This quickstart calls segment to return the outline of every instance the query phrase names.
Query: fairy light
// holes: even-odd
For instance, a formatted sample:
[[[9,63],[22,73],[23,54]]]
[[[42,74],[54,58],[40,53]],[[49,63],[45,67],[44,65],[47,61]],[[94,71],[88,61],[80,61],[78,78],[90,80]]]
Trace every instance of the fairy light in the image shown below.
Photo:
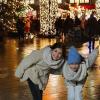
[[[57,0],[58,4],[62,3],[62,0]]]
[[[100,18],[100,0],[97,0],[95,4],[96,6],[96,10],[98,18]]]
[[[6,30],[15,31],[16,29],[16,25],[15,27],[16,23],[15,25],[16,21],[16,19],[15,18],[19,15],[23,17],[25,17],[25,15],[26,13],[21,11],[19,12],[17,11],[19,7],[19,10],[22,6],[24,9],[25,3],[27,6],[25,7],[30,6],[27,4],[34,4],[34,0],[0,0],[1,5],[0,8],[0,12],[2,13],[0,17],[0,21],[2,25],[4,30]],[[29,8],[30,12],[31,11],[33,10]]]
[[[48,33],[53,34],[55,34],[54,24],[55,22],[58,10],[58,4],[57,0],[40,0],[40,34],[50,34]]]

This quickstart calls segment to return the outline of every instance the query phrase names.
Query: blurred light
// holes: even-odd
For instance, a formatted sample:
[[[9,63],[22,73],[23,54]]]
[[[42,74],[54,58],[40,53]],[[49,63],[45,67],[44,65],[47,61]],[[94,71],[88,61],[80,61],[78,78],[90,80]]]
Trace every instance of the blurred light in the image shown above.
[[[89,0],[85,0],[85,3],[89,3]]]
[[[7,0],[0,0],[0,2],[7,3]]]
[[[30,4],[34,4],[34,0],[25,0],[25,4],[27,5]]]
[[[70,0],[70,3],[89,3],[89,0]]]
[[[41,23],[40,27],[41,25],[40,30],[40,34],[47,34],[48,36],[49,33],[53,35],[57,32],[55,32],[54,24],[57,16],[58,8],[58,4],[57,0],[40,0],[40,25]]]
[[[62,3],[62,0],[57,0],[58,3]]]
[[[96,6],[96,10],[98,18],[99,20],[100,16],[100,0],[97,0],[95,4]]]
[[[34,0],[30,0],[30,4],[34,4]]]
[[[80,0],[80,3],[84,3],[84,0]]]

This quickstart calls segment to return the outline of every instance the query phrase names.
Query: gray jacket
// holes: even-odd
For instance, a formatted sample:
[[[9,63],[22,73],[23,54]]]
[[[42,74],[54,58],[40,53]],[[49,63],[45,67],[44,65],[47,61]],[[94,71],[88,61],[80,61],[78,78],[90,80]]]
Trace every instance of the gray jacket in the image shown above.
[[[74,85],[72,86],[79,85],[83,85],[86,80],[87,76],[87,72],[88,68],[90,68],[93,64],[95,61],[97,57],[99,52],[98,53],[99,50],[98,49],[94,49],[91,54],[89,54],[88,58],[86,58],[84,62],[81,63],[79,68],[77,72],[72,71],[67,63],[67,60],[65,63],[63,67],[63,68],[62,72],[65,79],[65,83],[68,87],[68,85]]]
[[[51,67],[53,69],[57,69],[61,67],[64,61],[64,59],[61,59],[57,61],[52,60],[51,55],[51,49],[49,46],[40,50],[34,50],[31,54],[24,58],[18,66],[15,73],[15,76],[21,79],[21,81],[24,81],[28,79],[29,78],[30,78],[32,82],[38,85],[39,85],[39,89],[41,90],[45,89],[45,88],[47,84],[50,72]]]

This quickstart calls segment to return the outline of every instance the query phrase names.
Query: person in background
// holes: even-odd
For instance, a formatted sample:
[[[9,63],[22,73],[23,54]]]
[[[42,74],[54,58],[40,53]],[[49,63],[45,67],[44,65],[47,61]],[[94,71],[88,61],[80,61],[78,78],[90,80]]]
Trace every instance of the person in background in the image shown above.
[[[94,11],[93,10],[90,16],[90,18],[88,18],[86,26],[86,32],[88,35],[89,46],[89,50],[90,54],[91,52],[94,48],[95,42],[95,37],[97,37],[98,33],[98,22],[96,17],[95,16],[96,12]]]
[[[27,16],[25,19],[25,35],[29,37],[27,38],[30,38],[30,34],[31,36],[30,31],[31,23],[30,16]]]
[[[32,51],[32,53],[24,58],[20,63],[17,68],[15,72],[15,76],[21,79],[21,81],[23,81],[27,80],[30,89],[33,97],[33,100],[42,100],[42,98],[43,90],[45,89],[48,82],[50,71],[52,69],[59,69],[64,64],[63,49],[63,44],[61,42],[57,42],[59,43],[56,43],[50,46],[47,46],[39,50],[36,50]]]
[[[62,21],[61,17],[60,17],[56,19],[55,23],[56,35],[57,36],[59,37],[61,35],[62,29]]]
[[[82,97],[82,90],[84,85],[87,78],[87,73],[88,69],[92,66],[95,61],[97,57],[99,52],[98,53],[99,49],[98,51],[99,46],[98,46],[91,52],[87,58],[83,58],[78,52],[76,48],[72,46],[69,50],[68,55],[68,59],[66,60],[62,70],[65,81],[65,85],[67,86],[68,90],[68,99],[66,100],[83,100]]]
[[[23,41],[25,37],[24,32],[25,23],[24,22],[24,18],[23,17],[19,17],[16,22],[16,27],[18,34],[18,36],[19,40],[23,39]]]
[[[88,43],[89,53],[91,53],[95,46],[95,37],[94,36],[90,36],[89,38],[88,36]]]

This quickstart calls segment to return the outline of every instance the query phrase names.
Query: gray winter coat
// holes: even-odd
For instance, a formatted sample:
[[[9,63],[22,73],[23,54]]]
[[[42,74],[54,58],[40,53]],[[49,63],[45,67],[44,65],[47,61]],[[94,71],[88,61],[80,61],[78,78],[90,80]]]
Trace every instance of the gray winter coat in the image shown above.
[[[64,61],[64,59],[61,59],[57,61],[52,60],[51,55],[51,48],[48,46],[40,50],[34,50],[31,54],[24,58],[18,66],[15,73],[15,76],[21,79],[21,81],[24,81],[28,79],[29,77],[33,83],[39,85],[39,89],[41,90],[45,89],[45,88],[47,84],[50,72],[51,67],[53,69],[57,69],[61,67]]]
[[[68,85],[74,85],[72,86],[79,85],[83,85],[85,81],[87,76],[87,72],[88,68],[92,66],[96,59],[99,52],[98,53],[99,50],[98,49],[94,49],[90,55],[89,54],[88,58],[86,58],[84,62],[81,63],[79,68],[77,72],[72,71],[67,63],[67,60],[65,63],[63,67],[63,70],[62,70],[64,78],[65,78],[65,83],[68,87]]]

